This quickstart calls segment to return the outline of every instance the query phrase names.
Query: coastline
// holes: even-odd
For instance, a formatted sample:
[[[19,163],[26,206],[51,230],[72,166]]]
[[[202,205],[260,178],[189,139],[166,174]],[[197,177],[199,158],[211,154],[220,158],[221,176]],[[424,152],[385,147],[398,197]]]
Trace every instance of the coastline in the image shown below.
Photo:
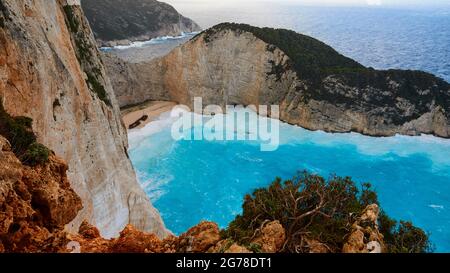
[[[358,132],[329,132],[322,130],[311,130],[279,120],[280,130],[285,133],[280,134],[280,145],[297,144],[300,142],[308,142],[329,147],[338,144],[352,143],[359,152],[370,156],[384,154],[392,152],[400,156],[410,156],[414,154],[424,154],[430,157],[434,163],[448,165],[450,166],[450,161],[447,156],[439,153],[435,154],[438,151],[431,149],[426,149],[426,145],[437,145],[450,148],[450,139],[444,138],[429,134],[411,135],[396,134],[391,136],[373,136],[362,134]],[[127,127],[128,135],[134,139],[131,142],[137,143],[141,141],[143,136],[148,136],[160,131],[165,127],[175,122],[170,116],[170,112],[177,103],[164,101],[150,101],[139,105],[130,107],[122,110],[122,117],[124,122]],[[143,117],[145,114],[149,117],[135,128],[129,129],[130,125]],[[415,148],[408,150],[405,147],[409,145]],[[292,131],[296,131],[296,137],[292,137]]]
[[[157,58],[162,57],[170,53],[170,51],[191,39],[195,35],[195,31],[194,33],[186,33],[180,36],[170,36],[154,38],[146,41],[129,42],[131,43],[122,46],[104,47],[99,48],[103,54],[106,55],[110,54],[132,64],[148,62]]]
[[[140,39],[133,40],[119,41],[114,41],[112,46],[101,46],[99,50],[107,52],[114,50],[125,50],[135,48],[139,48],[144,47],[149,45],[160,44],[168,41],[175,40],[180,40],[193,37],[199,33],[199,31],[195,32],[191,32],[181,33],[181,35],[175,36],[165,35],[167,36],[160,36],[153,38],[140,40]]]
[[[178,103],[166,101],[149,101],[142,104],[122,109],[121,112],[122,119],[125,125],[127,130],[130,131],[130,126],[141,119],[145,116],[147,116],[146,120],[141,120],[140,124],[132,129],[141,129],[151,122],[156,120],[162,114],[166,112],[170,112],[175,105]]]

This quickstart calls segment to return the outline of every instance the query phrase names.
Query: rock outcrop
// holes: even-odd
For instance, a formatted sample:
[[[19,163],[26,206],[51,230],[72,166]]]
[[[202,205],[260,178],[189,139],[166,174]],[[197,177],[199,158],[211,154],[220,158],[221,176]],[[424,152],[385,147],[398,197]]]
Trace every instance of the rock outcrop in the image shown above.
[[[74,219],[82,207],[81,200],[71,188],[67,178],[66,173],[68,167],[63,160],[53,155],[49,159],[49,163],[32,167],[22,165],[12,151],[9,142],[0,135],[0,252],[56,252],[66,244],[64,226]]]
[[[220,240],[219,228],[218,228],[217,224],[210,222],[203,222],[196,226],[190,229],[185,233],[180,236],[179,244],[179,248],[184,252],[189,253],[202,253],[208,251],[212,247],[217,244]]]
[[[286,234],[285,230],[279,221],[272,221],[264,224],[260,231],[258,236],[251,242],[260,246],[261,252],[266,253],[276,253],[280,251],[283,247],[286,240]]]
[[[120,117],[118,104],[100,58],[93,35],[77,1],[73,0],[44,0],[28,1],[0,0],[0,97],[6,111],[13,116],[26,116],[33,119],[33,130],[36,134],[39,142],[50,148],[67,162],[69,183],[82,200],[83,209],[67,228],[75,232],[83,220],[87,220],[99,228],[103,236],[108,237],[116,236],[128,224],[133,224],[136,228],[152,232],[161,237],[168,234],[160,217],[139,185],[127,153],[127,134]]]
[[[380,71],[368,68],[338,53],[330,47],[312,38],[287,30],[260,28],[243,25],[224,23],[203,32],[165,56],[148,63],[129,64],[116,61],[108,62],[108,69],[120,105],[133,104],[147,100],[170,100],[191,106],[194,97],[202,97],[204,104],[280,105],[280,120],[312,130],[322,130],[332,132],[348,132],[352,131],[374,136],[390,136],[398,133],[407,135],[430,134],[446,138],[450,137],[450,85],[443,80],[425,72],[394,70]],[[129,87],[122,83],[131,78]],[[110,66],[120,63],[120,68]],[[146,89],[143,83],[150,83]]]
[[[118,238],[109,240],[100,237],[98,230],[93,226],[85,222],[81,225],[79,233],[75,235],[69,235],[68,237],[71,241],[79,246],[79,251],[83,253],[207,253],[252,253],[246,248],[233,243],[223,248],[225,240],[221,241],[217,224],[210,222],[203,222],[192,228],[184,234],[178,237],[170,236],[162,240],[153,234],[143,232],[136,229],[130,225],[123,230]]]
[[[148,40],[152,38],[163,36],[176,36],[180,35],[184,32],[192,32],[199,31],[200,27],[194,22],[178,13],[171,5],[154,0],[135,0],[131,1],[113,0],[82,0],[81,3],[87,17],[91,25],[95,35],[100,45],[105,46],[113,46],[121,44],[129,44],[130,42]]]
[[[350,234],[348,235],[347,242],[344,244],[342,252],[345,253],[380,253],[385,252],[385,248],[383,240],[383,235],[379,232],[378,225],[379,207],[375,204],[368,206],[364,211],[357,221],[352,226]]]
[[[112,77],[111,79],[117,99],[121,108],[140,104],[147,101],[156,101],[160,100],[165,101],[169,101],[172,99],[166,90],[165,85],[161,78],[162,71],[158,63],[152,62],[145,62],[132,64],[110,53],[102,53],[102,58],[108,73]]]

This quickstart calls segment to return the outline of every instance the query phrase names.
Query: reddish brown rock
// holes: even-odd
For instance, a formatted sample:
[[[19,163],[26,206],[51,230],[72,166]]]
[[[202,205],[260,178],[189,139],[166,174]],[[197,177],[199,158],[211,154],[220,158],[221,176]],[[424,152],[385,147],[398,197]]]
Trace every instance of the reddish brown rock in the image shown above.
[[[119,238],[107,240],[99,236],[97,229],[85,222],[80,227],[79,234],[69,235],[68,237],[72,244],[79,247],[80,252],[85,253],[170,253],[201,252],[205,252],[209,249],[213,249],[219,241],[219,231],[217,225],[213,223],[204,222],[192,228],[186,233],[179,237],[169,236],[165,239],[161,240],[154,234],[143,232],[138,230],[129,224],[120,234]],[[232,253],[246,253],[246,249],[240,247],[236,245],[229,248]],[[64,252],[70,252],[67,248]]]
[[[267,223],[261,228],[260,235],[255,238],[252,242],[257,245],[261,246],[261,251],[265,253],[275,253],[281,250],[286,239],[285,230],[279,221],[273,221],[268,223]]]
[[[87,239],[93,239],[100,238],[101,236],[99,230],[95,227],[90,224],[86,221],[83,221],[79,229],[79,235],[80,235]]]
[[[235,243],[234,243],[224,252],[227,253],[231,253],[235,254],[244,253],[253,253],[253,252],[244,247],[239,245]]]
[[[353,224],[352,229],[343,247],[342,252],[347,253],[380,253],[385,251],[384,241],[383,235],[379,231],[377,222],[379,214],[379,208],[377,204],[373,204],[366,207],[362,214],[357,221]]]
[[[220,237],[219,230],[217,224],[210,222],[203,222],[198,225],[194,227],[189,230],[184,234],[180,236],[179,250],[182,252],[205,252],[220,241]]]
[[[132,226],[128,225],[120,234],[120,236],[113,244],[111,248],[111,252],[118,253],[149,253],[162,252],[162,243],[156,235],[142,232],[137,230]]]
[[[76,217],[78,212],[82,209],[81,200],[72,189],[68,181],[66,173],[68,168],[67,164],[61,159],[55,156],[51,156],[49,163],[44,165],[39,165],[33,168],[26,167],[23,176],[23,181],[32,199],[33,206],[37,212],[42,224],[50,230],[56,229],[62,227],[71,221]]]
[[[1,249],[6,252],[55,252],[65,243],[64,226],[74,218],[82,207],[81,200],[70,187],[66,174],[67,166],[64,161],[51,154],[48,163],[34,167],[24,166],[11,151],[10,145],[4,138],[0,136],[0,240],[2,245]]]

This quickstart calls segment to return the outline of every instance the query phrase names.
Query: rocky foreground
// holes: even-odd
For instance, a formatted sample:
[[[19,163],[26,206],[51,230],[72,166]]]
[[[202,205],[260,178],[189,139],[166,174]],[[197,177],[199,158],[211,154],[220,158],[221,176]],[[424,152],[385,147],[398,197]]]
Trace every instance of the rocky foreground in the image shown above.
[[[280,120],[312,130],[322,130],[332,132],[355,132],[375,136],[391,136],[396,134],[417,135],[424,133],[446,138],[450,138],[450,85],[442,79],[421,71],[390,70],[380,71],[365,67],[353,60],[341,55],[332,48],[317,40],[288,30],[252,27],[247,25],[224,23],[203,32],[165,56],[152,61],[132,64],[111,56],[104,57],[108,72],[112,80],[113,87],[121,106],[139,103],[148,100],[170,100],[192,107],[193,97],[202,97],[204,104],[231,105],[236,104],[251,105],[280,105]]]

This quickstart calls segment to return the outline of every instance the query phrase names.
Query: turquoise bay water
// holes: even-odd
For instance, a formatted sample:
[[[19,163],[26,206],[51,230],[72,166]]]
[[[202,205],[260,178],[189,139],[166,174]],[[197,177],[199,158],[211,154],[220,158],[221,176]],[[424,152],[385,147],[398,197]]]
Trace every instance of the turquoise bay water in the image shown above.
[[[414,137],[398,136],[386,138],[374,138],[352,133],[346,134],[332,134],[321,132],[311,132],[295,126],[281,124],[280,133],[281,143],[279,149],[273,152],[261,152],[257,141],[173,141],[171,135],[171,120],[163,115],[160,120],[152,123],[143,129],[130,132],[130,155],[143,187],[156,207],[161,213],[167,227],[175,233],[180,234],[204,219],[216,222],[223,228],[240,213],[244,195],[252,192],[255,188],[267,186],[277,177],[290,178],[300,170],[307,170],[327,177],[333,174],[352,177],[357,183],[370,182],[378,192],[382,207],[395,219],[411,220],[418,226],[431,233],[431,238],[438,252],[450,252],[450,141],[429,136]]]

